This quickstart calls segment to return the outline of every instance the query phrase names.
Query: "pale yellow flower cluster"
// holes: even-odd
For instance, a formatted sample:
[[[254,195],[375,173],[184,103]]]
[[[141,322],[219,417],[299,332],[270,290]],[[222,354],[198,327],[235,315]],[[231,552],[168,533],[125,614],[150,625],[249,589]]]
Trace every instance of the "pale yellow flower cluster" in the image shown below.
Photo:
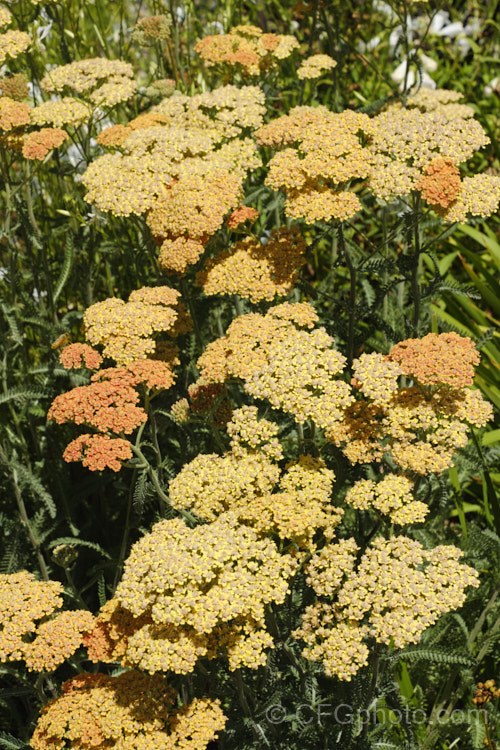
[[[297,71],[297,75],[299,79],[315,79],[320,77],[325,72],[331,70],[337,66],[337,62],[330,56],[325,54],[317,54],[309,57],[303,61]]]
[[[84,102],[71,97],[64,97],[57,100],[49,100],[42,103],[31,109],[31,122],[38,126],[49,125],[58,128],[65,126],[71,126],[76,127],[89,120],[92,115],[92,110],[90,106]]]
[[[422,86],[417,92],[408,97],[406,104],[408,108],[416,107],[425,112],[435,110],[443,110],[450,119],[456,118],[464,118],[473,117],[475,113],[473,108],[467,105],[457,102],[463,98],[463,94],[457,91],[442,89],[432,89]]]
[[[3,64],[7,58],[15,58],[27,50],[31,42],[30,38],[27,33],[17,30],[10,30],[0,34],[0,64]],[[4,15],[4,25],[10,22]]]
[[[359,199],[353,191],[347,189],[353,179],[369,177],[372,159],[372,153],[361,145],[360,134],[371,132],[371,121],[367,115],[347,110],[342,113],[333,113],[321,108],[306,108],[300,107],[292,110],[289,114],[262,128],[255,135],[262,144],[291,144],[270,160],[266,184],[276,190],[283,189],[286,193],[285,214],[291,218],[302,219],[309,223],[334,219],[342,221],[352,217],[361,207]]]
[[[435,622],[441,614],[459,608],[465,600],[465,589],[469,586],[479,586],[479,577],[474,569],[458,562],[462,552],[454,546],[439,546],[430,551],[425,550],[420,543],[405,536],[397,536],[387,540],[377,538],[362,557],[355,574],[351,575],[339,591],[338,603],[342,610],[342,619],[360,620],[367,615],[371,634],[378,642],[387,643],[393,642],[397,649],[411,643],[418,643],[423,631]]]
[[[476,151],[488,144],[490,140],[481,126],[473,117],[474,113],[471,108],[456,102],[462,96],[456,92],[443,90],[432,91],[424,88],[409,98],[406,109],[395,103],[372,119],[373,130],[369,137],[368,147],[374,155],[368,185],[375,196],[386,201],[399,196],[407,196],[413,191],[420,191],[422,196],[446,222],[465,222],[468,215],[487,216],[497,210],[500,202],[500,176],[480,174],[460,180],[458,165],[472,157]]]
[[[257,76],[269,69],[277,66],[279,60],[289,57],[292,52],[299,47],[299,41],[292,35],[279,35],[272,33],[264,33],[258,27],[247,25],[241,25],[233,28],[226,34],[206,36],[195,45],[195,50],[203,59],[208,68],[216,66],[246,75]]]
[[[305,260],[306,243],[297,228],[273,230],[265,245],[253,237],[248,237],[236,243],[228,250],[222,252],[215,258],[209,259],[196,277],[196,283],[203,288],[204,293],[209,296],[220,294],[236,294],[255,303],[265,300],[271,301],[276,295],[285,295],[291,290],[299,271]]]
[[[359,668],[367,664],[368,648],[363,639],[371,636],[378,642],[401,648],[411,643],[418,643],[424,630],[436,622],[439,616],[461,606],[465,599],[465,589],[469,586],[479,586],[479,579],[475,570],[458,562],[462,551],[452,546],[439,546],[427,552],[419,542],[400,535],[389,540],[377,538],[363,555],[355,571],[354,567],[357,547],[352,539],[330,544],[314,555],[307,567],[307,581],[319,594],[330,597],[337,592],[335,604],[318,601],[306,609],[301,625],[291,636],[307,643],[302,655],[309,660],[322,662],[327,675],[350,681]]]
[[[40,83],[42,89],[51,94],[69,89],[88,98],[91,103],[97,106],[113,106],[132,97],[137,92],[137,85],[133,79],[133,70],[131,65],[120,60],[109,60],[105,58],[91,58],[74,62],[54,68],[46,73]]]
[[[118,125],[104,131],[99,138],[100,144],[121,149],[100,157],[89,166],[82,179],[87,189],[86,200],[101,209],[122,216],[147,213],[146,220],[161,250],[159,264],[165,271],[181,274],[200,257],[210,236],[223,225],[224,216],[241,202],[243,181],[248,170],[257,168],[262,164],[255,144],[249,136],[252,130],[261,125],[265,110],[263,92],[255,86],[242,87],[225,86],[219,89],[190,97],[180,94],[167,98],[149,113],[139,116],[125,126]]]
[[[81,674],[63,683],[61,696],[47,703],[43,708],[30,744],[34,750],[52,750],[56,747],[70,746],[76,750],[118,747],[122,750],[150,750],[155,747],[164,750],[204,750],[224,727],[226,720],[218,702],[205,698],[196,698],[190,703],[177,707],[175,690],[166,685],[162,677],[148,676],[135,671],[128,671],[116,676],[101,674]]]
[[[393,523],[400,525],[422,523],[430,510],[424,502],[414,500],[412,494],[414,483],[409,477],[401,474],[390,474],[377,482],[367,479],[358,480],[348,491],[344,501],[358,509],[368,510],[374,508],[383,514],[388,515]]]
[[[125,566],[123,577],[117,589],[115,598],[121,608],[134,618],[144,618],[142,627],[136,627],[127,642],[124,660],[151,672],[170,669],[185,672],[191,670],[197,657],[201,655],[214,656],[217,652],[216,628],[231,627],[234,620],[238,628],[245,619],[259,630],[263,630],[265,606],[271,603],[282,604],[288,591],[288,582],[299,564],[288,554],[280,554],[272,540],[259,537],[255,531],[239,523],[235,514],[226,512],[210,524],[189,528],[179,519],[160,522],[134,545]],[[268,639],[261,634],[259,640],[263,649]],[[252,635],[252,649],[255,653],[257,643]],[[233,652],[233,665],[239,660]]]
[[[84,323],[86,338],[94,346],[99,345],[103,347],[103,355],[112,358],[118,365],[125,365],[154,353],[156,349],[155,335],[164,332],[172,336],[190,330],[188,316],[183,305],[180,301],[180,292],[169,287],[144,287],[131,293],[127,303],[118,298],[109,298],[90,307],[84,312]]]
[[[311,328],[317,317],[313,308],[306,303],[286,303],[271,308],[266,315],[250,314],[237,317],[228,328],[225,336],[208,345],[198,364],[203,382],[221,382],[230,377],[235,377],[243,380],[245,391],[256,398],[268,400],[274,408],[290,413],[301,424],[311,418],[320,427],[331,430],[342,417],[344,410],[354,399],[349,385],[335,376],[341,373],[346,359],[332,347],[333,340],[322,327],[307,332],[304,327]]]
[[[201,519],[211,521],[226,511],[234,513],[240,522],[249,525],[261,535],[275,535],[284,540],[291,540],[297,548],[311,548],[314,534],[321,529],[327,538],[331,538],[344,512],[331,504],[331,499],[334,474],[321,460],[308,456],[300,456],[298,460],[287,464],[282,473],[276,463],[282,456],[282,450],[276,438],[277,426],[265,420],[257,420],[257,407],[245,407],[235,411],[227,429],[232,438],[232,449],[223,455],[201,454],[187,464],[169,485],[170,504],[179,509],[189,509]]]
[[[249,451],[258,451],[275,460],[279,460],[283,458],[282,448],[277,436],[279,429],[278,425],[265,419],[259,419],[257,407],[247,405],[233,411],[231,421],[226,425],[226,430],[231,439],[230,442],[231,450],[234,455],[244,455]]]
[[[8,9],[1,7],[0,10],[0,28],[3,28],[9,25],[12,21],[12,15]]]
[[[352,384],[356,387],[375,404],[384,404],[388,402],[398,389],[398,377],[402,374],[402,370],[396,362],[389,361],[387,357],[378,353],[362,353],[359,358],[353,361],[353,376]]]

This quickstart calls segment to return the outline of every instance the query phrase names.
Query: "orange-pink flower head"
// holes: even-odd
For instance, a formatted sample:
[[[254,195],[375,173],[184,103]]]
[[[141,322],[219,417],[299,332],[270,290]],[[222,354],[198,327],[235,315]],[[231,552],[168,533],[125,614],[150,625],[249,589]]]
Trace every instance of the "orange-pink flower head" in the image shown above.
[[[473,341],[456,333],[452,332],[439,334],[430,333],[420,339],[409,339],[396,344],[389,353],[389,359],[399,363],[403,373],[416,379],[423,385],[448,385],[454,388],[462,388],[472,385],[474,377],[474,367],[480,362],[480,356]]]

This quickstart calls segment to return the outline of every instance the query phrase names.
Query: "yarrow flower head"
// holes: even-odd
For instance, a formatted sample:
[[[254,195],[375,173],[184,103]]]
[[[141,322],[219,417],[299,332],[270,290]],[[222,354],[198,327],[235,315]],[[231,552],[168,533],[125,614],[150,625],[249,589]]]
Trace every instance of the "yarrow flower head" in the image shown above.
[[[305,260],[306,243],[296,228],[278,230],[274,229],[265,244],[248,237],[235,244],[232,248],[219,254],[216,258],[210,259],[196,277],[196,283],[203,288],[204,293],[208,295],[223,294],[236,294],[255,303],[264,300],[271,300],[277,295],[284,295],[290,291],[300,268]]]
[[[28,79],[23,73],[18,73],[3,77],[0,80],[0,90],[2,94],[2,97],[8,97],[16,101],[24,101],[28,96],[29,92]]]
[[[97,350],[87,344],[76,343],[64,346],[59,356],[61,364],[67,369],[76,369],[84,367],[93,370],[98,370],[104,360]]]
[[[43,129],[31,132],[25,136],[22,151],[24,157],[31,160],[43,160],[50,151],[62,145],[68,137],[67,133],[59,128],[41,128]]]
[[[59,93],[70,90],[88,98],[93,104],[98,105],[112,106],[126,100],[135,94],[138,86],[133,79],[133,70],[130,64],[120,60],[108,60],[104,58],[90,58],[59,66],[47,72],[41,82],[41,88],[50,94]]]
[[[462,551],[452,546],[439,546],[427,552],[419,542],[399,535],[388,540],[377,538],[366,551],[355,569],[356,544],[351,540],[330,543],[312,558],[306,569],[308,575],[307,583],[317,590],[318,595],[331,598],[332,592],[336,594],[335,602],[320,600],[306,609],[301,625],[292,635],[306,644],[302,654],[306,659],[322,662],[327,674],[348,681],[367,663],[369,651],[364,639],[371,637],[380,643],[393,643],[396,648],[402,648],[411,643],[418,643],[424,630],[435,622],[441,614],[457,608],[465,601],[465,588],[479,585],[479,579],[474,569],[458,562]]]
[[[342,221],[352,217],[362,206],[355,193],[346,189],[347,183],[356,178],[366,178],[370,173],[372,158],[370,151],[361,145],[360,134],[371,132],[371,122],[369,116],[347,110],[340,114],[330,112],[324,108],[296,107],[288,114],[262,127],[255,135],[262,145],[290,145],[271,159],[266,183],[275,190],[284,189],[287,195],[284,212],[291,218],[301,218],[310,223],[335,219]]]
[[[472,385],[474,377],[474,367],[479,364],[480,356],[473,341],[456,333],[452,332],[439,334],[430,333],[420,339],[409,339],[396,344],[389,353],[389,359],[398,363],[403,373],[414,378],[423,385],[441,386],[447,385],[453,388],[462,388]]]
[[[49,125],[55,128],[61,128],[64,126],[70,126],[77,127],[86,121],[91,117],[92,111],[89,105],[72,97],[63,97],[62,99],[45,101],[30,110],[32,124],[39,126]]]
[[[243,380],[245,391],[256,398],[268,400],[273,407],[291,413],[297,421],[302,423],[311,418],[321,428],[330,428],[343,417],[343,411],[354,399],[349,385],[334,376],[340,374],[346,359],[332,347],[333,341],[322,328],[309,331],[318,317],[312,307],[306,303],[287,303],[273,307],[265,316],[255,314],[243,315],[232,322],[224,337],[210,344],[198,361],[202,382],[221,382],[231,376]]]
[[[112,358],[121,366],[155,353],[156,349],[155,335],[164,332],[173,335],[190,330],[189,318],[183,305],[179,300],[180,292],[166,286],[159,287],[144,287],[131,293],[127,302],[117,298],[110,298],[87,309],[84,315],[85,336],[92,346],[103,346],[103,355]]]
[[[49,750],[69,744],[82,750],[103,749],[118,746],[124,750],[146,750],[151,747],[175,750],[204,750],[224,727],[226,719],[217,701],[203,698],[197,698],[180,708],[176,708],[176,693],[174,689],[166,685],[162,677],[152,677],[133,671],[127,671],[115,677],[99,673],[78,675],[63,683],[61,696],[48,702],[43,708],[30,744],[34,750]]]
[[[135,26],[131,37],[133,41],[142,46],[152,46],[159,42],[167,40],[170,36],[171,32],[171,19],[164,15],[157,15],[155,16],[148,16],[139,20]]]
[[[15,58],[27,50],[31,42],[30,38],[27,33],[17,30],[10,30],[0,34],[0,64],[3,64],[7,58]]]
[[[297,76],[301,79],[315,79],[320,77],[325,72],[331,70],[337,66],[337,62],[331,57],[325,54],[317,54],[309,57],[301,64],[297,71]]]
[[[122,662],[136,665],[150,672],[168,669],[181,672],[191,671],[199,655],[217,655],[217,628],[227,630],[248,620],[259,630],[264,630],[264,606],[272,602],[282,603],[288,591],[288,580],[295,572],[298,563],[288,554],[280,554],[272,540],[259,538],[255,531],[238,523],[234,513],[225,513],[212,523],[190,529],[179,519],[160,522],[133,547],[115,596],[120,609],[136,620],[130,632]],[[259,666],[262,660],[258,657],[254,666]]]
[[[14,100],[5,94],[0,97],[0,129],[7,132],[25,125],[29,124],[30,120],[30,108],[28,104]]]
[[[399,525],[421,523],[429,512],[428,506],[424,503],[414,500],[412,492],[414,485],[412,480],[404,475],[390,474],[378,482],[368,479],[358,480],[349,490],[344,501],[356,508],[366,510],[374,508],[381,513],[389,515],[392,522]]]
[[[288,35],[278,35],[270,33],[264,33],[258,27],[241,25],[233,28],[227,34],[207,36],[198,42],[195,46],[195,50],[203,59],[207,67],[217,66],[245,75],[257,76],[269,69],[277,66],[279,60],[289,57],[293,51],[299,47],[299,43],[295,37]]]
[[[344,411],[343,418],[327,429],[327,437],[340,447],[351,463],[380,461],[387,452],[401,471],[410,471],[418,474],[441,473],[452,466],[454,452],[466,445],[469,425],[484,426],[492,416],[492,405],[485,401],[479,391],[468,389],[474,378],[474,367],[479,361],[479,355],[472,340],[453,334],[429,334],[421,339],[412,339],[398,343],[387,356],[377,354],[363,355],[355,361],[353,385],[370,400],[351,403]],[[398,377],[401,373],[413,378],[415,384],[405,388],[398,387]]]

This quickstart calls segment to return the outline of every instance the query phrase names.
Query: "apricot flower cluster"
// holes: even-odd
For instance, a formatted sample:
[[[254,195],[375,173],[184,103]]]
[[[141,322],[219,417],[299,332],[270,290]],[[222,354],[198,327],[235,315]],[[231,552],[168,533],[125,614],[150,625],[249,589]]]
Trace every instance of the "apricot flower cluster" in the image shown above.
[[[53,748],[67,746],[75,750],[104,750],[113,746],[125,750],[146,750],[153,747],[165,750],[204,750],[224,727],[226,719],[217,701],[204,698],[197,698],[180,708],[176,708],[176,693],[174,689],[166,685],[161,677],[151,677],[135,671],[127,671],[115,677],[102,674],[80,674],[63,683],[61,695],[45,705],[30,743],[33,750],[49,750]]]
[[[403,471],[410,471],[419,474],[440,473],[452,466],[453,454],[466,445],[469,425],[484,426],[492,416],[492,406],[484,400],[480,391],[470,389],[479,355],[472,341],[455,333],[429,334],[421,339],[411,339],[398,343],[387,356],[376,354],[364,355],[354,363],[354,384],[369,400],[353,402],[344,412],[344,419],[327,432],[327,436],[341,448],[351,463],[381,460],[386,452],[390,452],[393,462]],[[398,375],[402,373],[412,378],[415,384],[404,388],[398,387]]]
[[[59,423],[72,422],[94,428],[98,434],[87,433],[79,436],[68,445],[63,455],[65,461],[80,461],[91,470],[110,468],[117,472],[121,467],[121,462],[132,457],[131,443],[124,438],[147,421],[147,413],[139,403],[140,397],[136,387],[141,386],[149,391],[149,396],[171,387],[175,379],[172,367],[178,363],[176,349],[166,342],[156,342],[152,336],[165,331],[172,335],[185,331],[188,326],[188,318],[177,291],[166,287],[143,287],[131,293],[127,303],[115,297],[89,307],[84,316],[86,337],[92,344],[102,346],[104,356],[115,360],[119,366],[99,369],[104,359],[98,350],[88,344],[72,344],[64,347],[60,355],[61,363],[68,368],[85,368],[98,370],[91,377],[90,384],[77,387],[56,397],[48,411],[48,419]],[[156,355],[157,359],[147,358],[147,354]]]
[[[272,33],[264,33],[258,27],[247,25],[233,27],[227,34],[206,36],[195,45],[195,50],[202,58],[208,67],[218,66],[225,70],[233,71],[245,75],[257,76],[265,71],[278,65],[279,61],[290,56],[294,49],[299,47],[298,39],[289,35],[279,35]]]

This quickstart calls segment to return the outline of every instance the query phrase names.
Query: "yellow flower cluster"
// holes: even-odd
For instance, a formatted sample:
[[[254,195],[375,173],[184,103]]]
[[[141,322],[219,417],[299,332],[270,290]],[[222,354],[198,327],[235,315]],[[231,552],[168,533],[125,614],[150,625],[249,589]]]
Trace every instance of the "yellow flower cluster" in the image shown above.
[[[419,542],[399,535],[389,540],[377,538],[362,557],[354,573],[354,564],[357,548],[353,540],[346,540],[328,545],[313,557],[307,568],[307,582],[321,595],[329,596],[337,591],[335,604],[319,601],[307,608],[300,627],[291,635],[307,644],[301,655],[310,660],[323,662],[326,674],[349,681],[359,668],[367,664],[368,648],[362,640],[366,637],[374,637],[378,643],[392,644],[399,649],[411,643],[418,643],[424,630],[435,622],[441,614],[460,607],[465,599],[465,589],[469,586],[479,586],[479,579],[475,570],[458,562],[462,551],[452,546],[439,546],[427,552]],[[341,583],[345,572],[348,580]]]
[[[371,173],[368,182],[371,191],[379,198],[387,200],[393,197],[409,195],[413,191],[420,191],[422,196],[446,222],[466,221],[468,215],[487,216],[496,211],[500,202],[500,180],[498,176],[481,174],[461,180],[457,165],[472,157],[476,151],[490,142],[480,124],[473,119],[473,110],[465,105],[455,103],[461,95],[451,91],[440,90],[432,91],[423,88],[409,99],[407,108],[394,104],[372,119],[373,131],[370,135],[369,148],[373,154]]]
[[[429,511],[427,504],[413,499],[412,491],[414,486],[412,480],[404,475],[390,474],[377,482],[367,479],[356,481],[346,494],[345,501],[356,508],[365,510],[374,508],[383,514],[389,515],[392,522],[399,525],[422,523]]]
[[[0,28],[3,28],[9,25],[12,21],[12,17],[11,13],[7,9],[2,7],[1,9],[0,7]]]
[[[84,634],[92,630],[95,617],[88,611],[82,610],[63,611],[38,626],[35,639],[31,642],[25,645],[23,659],[26,663],[28,669],[32,671],[52,671],[70,657],[84,641]]]
[[[153,235],[158,238],[171,238],[188,236],[203,245],[203,239],[211,235],[222,226],[225,214],[238,203],[241,197],[241,174],[231,174],[224,170],[210,172],[210,176],[190,175],[174,181],[167,187],[163,189],[152,204],[146,220]],[[172,248],[162,246],[162,253],[167,249],[172,253]]]
[[[292,218],[301,218],[310,223],[335,219],[342,221],[352,216],[362,207],[355,193],[346,189],[352,179],[365,178],[370,174],[372,153],[361,145],[359,134],[371,132],[371,121],[367,115],[346,110],[342,113],[333,113],[321,108],[314,109],[298,107],[289,114],[262,128],[255,135],[262,144],[277,143],[294,144],[275,155],[270,161],[266,184],[276,190],[284,189],[287,195],[285,206],[285,214]]]
[[[90,101],[95,105],[111,106],[126,100],[135,94],[138,86],[133,79],[133,70],[131,65],[120,60],[108,60],[104,58],[92,58],[73,62],[63,66],[56,67],[45,74],[40,84],[42,89],[51,94],[69,89],[81,95],[87,95]]]
[[[25,636],[34,632],[36,628],[35,621],[43,618],[62,606],[62,599],[63,587],[59,582],[49,581],[38,581],[33,574],[26,571],[11,574],[0,574],[0,662],[22,659],[27,645]]]
[[[56,747],[68,746],[75,750],[103,750],[114,747],[124,750],[149,750],[154,747],[164,750],[204,750],[224,727],[226,720],[218,702],[203,698],[197,698],[180,708],[176,708],[176,694],[174,689],[165,685],[163,678],[148,676],[132,670],[115,677],[102,674],[81,674],[63,683],[61,695],[44,706],[30,744],[34,750],[51,750]]]
[[[368,664],[369,649],[362,640],[368,633],[368,628],[355,622],[337,620],[334,609],[326,603],[319,602],[306,608],[300,627],[291,634],[294,638],[303,640],[308,646],[302,651],[302,656],[311,661],[322,662],[326,676],[335,677],[344,681],[350,681],[360,668]]]
[[[448,222],[466,222],[468,215],[487,217],[497,211],[500,203],[500,176],[488,174],[478,174],[471,177],[465,177],[462,182],[461,190],[457,196],[456,201],[450,205],[442,215],[443,219]]]
[[[222,456],[201,454],[185,466],[168,487],[171,505],[179,509],[189,508],[201,519],[211,521],[228,510],[235,514],[240,522],[249,525],[261,535],[275,535],[284,540],[292,540],[295,546],[301,548],[310,548],[314,536],[319,529],[330,539],[343,514],[342,509],[330,505],[334,475],[321,460],[308,456],[300,456],[296,462],[288,463],[281,474],[275,462],[282,457],[281,447],[275,437],[278,428],[266,420],[258,420],[256,407],[247,407],[234,412],[233,419],[228,425],[228,431],[232,438],[232,450]]]
[[[68,125],[76,127],[89,120],[92,115],[92,110],[89,105],[72,97],[63,97],[62,99],[45,101],[31,109],[31,120],[33,124],[40,126],[49,125],[58,128]]]
[[[236,294],[255,303],[265,300],[271,300],[277,295],[286,295],[292,288],[300,268],[305,262],[306,243],[297,228],[285,229],[277,230],[273,229],[269,238],[265,244],[252,237],[245,238],[206,263],[196,277],[196,283],[203,288],[204,293],[209,296],[220,294]]]
[[[289,57],[293,50],[299,48],[299,43],[295,37],[288,35],[278,35],[271,33],[264,33],[257,26],[241,25],[233,28],[227,34],[206,36],[195,45],[195,51],[201,56],[208,67],[218,66],[248,75],[256,76],[267,70],[276,66],[278,61]]]
[[[282,604],[288,591],[288,580],[295,572],[298,564],[290,555],[280,554],[272,540],[259,538],[255,531],[238,523],[236,515],[228,511],[210,524],[189,529],[180,519],[158,522],[152,530],[134,545],[125,566],[124,574],[116,592],[115,599],[125,620],[126,638],[122,663],[133,664],[150,672],[170,670],[181,672],[191,671],[198,656],[205,655],[212,657],[217,654],[219,627],[236,641],[232,665],[252,662],[245,650],[241,628],[248,620],[252,630],[263,631],[265,606],[272,602]],[[258,641],[263,648],[268,639],[261,631],[257,636],[252,632],[247,635],[256,658]],[[109,650],[109,642],[116,638],[109,627],[103,627],[104,648],[97,646],[96,656]],[[262,662],[260,656],[253,661],[256,668]],[[114,622],[120,632],[120,619]]]
[[[238,317],[230,325],[225,336],[210,344],[198,361],[202,382],[220,382],[231,376],[243,379],[245,391],[256,398],[268,400],[273,407],[291,413],[297,421],[302,423],[311,418],[320,428],[331,429],[343,416],[343,410],[354,400],[348,384],[334,377],[341,372],[346,359],[332,347],[333,339],[321,328],[309,331],[302,328],[311,328],[317,317],[312,307],[306,303],[285,303],[270,309],[266,315],[250,314]]]
[[[337,62],[330,56],[325,54],[317,54],[309,57],[301,64],[297,71],[297,76],[301,79],[314,79],[318,78],[326,71],[331,70],[337,66]]]
[[[357,401],[346,408],[343,420],[327,431],[327,437],[341,448],[351,463],[379,461],[387,451],[401,471],[411,471],[418,474],[441,473],[452,465],[454,452],[467,444],[468,425],[483,426],[492,416],[492,406],[482,398],[481,392],[464,387],[471,384],[479,356],[472,341],[457,334],[429,334],[421,339],[410,339],[395,345],[388,356],[374,355],[360,357],[355,367],[354,385],[372,400],[367,402]],[[410,376],[417,383],[413,386],[397,389],[397,378],[400,373]],[[384,364],[389,365],[384,373]]]
[[[101,144],[119,148],[120,152],[103,155],[89,166],[82,179],[87,189],[86,201],[116,215],[147,214],[146,220],[161,250],[159,261],[162,268],[168,272],[182,273],[199,258],[209,237],[222,226],[225,215],[240,203],[242,184],[248,170],[257,168],[261,163],[255,144],[248,134],[261,125],[265,110],[263,92],[255,86],[242,87],[226,86],[219,89],[190,97],[179,94],[166,99],[147,114],[139,116],[125,126],[118,125],[104,131],[99,138]]]
[[[118,365],[125,365],[154,353],[156,349],[155,334],[166,331],[171,337],[189,330],[189,319],[183,304],[179,301],[180,292],[162,285],[161,287],[144,287],[131,293],[127,303],[118,298],[111,298],[95,304],[86,310],[84,317],[85,336],[92,346],[99,345],[103,347],[103,355],[112,358]]]
[[[3,64],[7,58],[15,58],[27,50],[31,42],[30,38],[27,33],[17,30],[10,30],[0,34],[0,64]],[[7,21],[2,25],[6,25]]]

